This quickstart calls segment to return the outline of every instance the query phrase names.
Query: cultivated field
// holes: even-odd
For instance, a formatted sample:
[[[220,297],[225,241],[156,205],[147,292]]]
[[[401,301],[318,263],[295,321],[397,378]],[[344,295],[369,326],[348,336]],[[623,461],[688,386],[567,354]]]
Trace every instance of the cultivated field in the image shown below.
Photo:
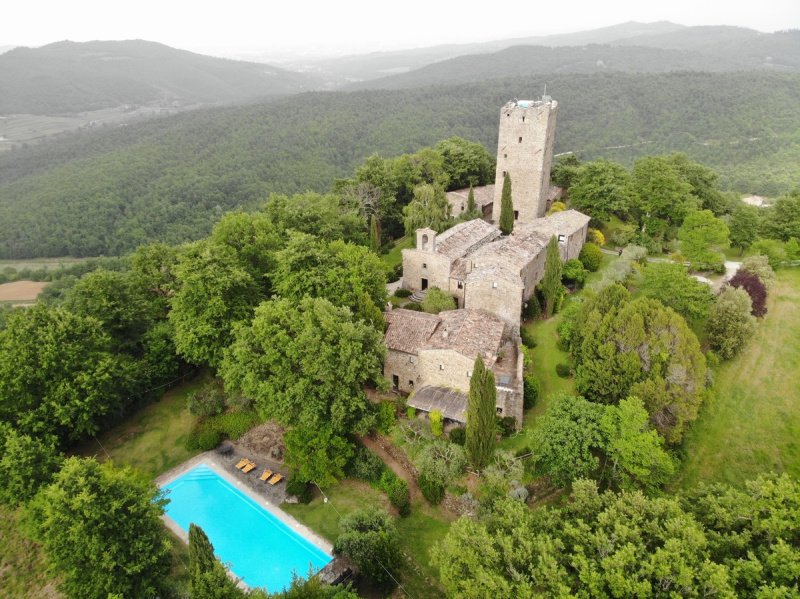
[[[0,303],[5,302],[11,302],[26,303],[35,301],[48,282],[24,281],[25,280],[0,284]]]
[[[716,369],[715,397],[706,404],[690,432],[685,444],[686,459],[677,480],[678,485],[687,488],[701,482],[727,482],[738,486],[762,472],[787,472],[796,477],[800,476],[800,363],[800,269],[778,271],[778,283],[770,293],[767,316],[759,323],[756,333],[740,355]]]
[[[49,270],[71,266],[78,263],[92,259],[90,258],[57,257],[59,258],[39,258],[12,260],[0,260],[0,273],[6,269],[10,268],[17,272],[27,269],[30,270],[38,270],[42,269]]]

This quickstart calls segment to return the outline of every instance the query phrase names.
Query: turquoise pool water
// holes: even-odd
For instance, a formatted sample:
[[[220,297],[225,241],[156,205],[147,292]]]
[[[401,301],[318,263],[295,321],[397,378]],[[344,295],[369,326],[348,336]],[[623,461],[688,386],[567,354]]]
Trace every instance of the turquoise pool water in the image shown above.
[[[250,587],[263,587],[272,592],[283,590],[290,585],[293,571],[305,578],[311,565],[316,572],[330,562],[332,557],[297,533],[219,475],[205,464],[201,464],[163,487],[170,501],[166,508],[166,514],[188,533],[189,523],[194,523],[203,529],[214,546],[216,555],[240,578]]]

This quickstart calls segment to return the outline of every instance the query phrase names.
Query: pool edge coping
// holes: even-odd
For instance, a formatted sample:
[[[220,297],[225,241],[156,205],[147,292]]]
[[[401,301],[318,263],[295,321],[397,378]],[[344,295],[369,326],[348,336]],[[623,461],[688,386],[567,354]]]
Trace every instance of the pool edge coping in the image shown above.
[[[281,509],[270,500],[258,494],[251,488],[235,478],[232,473],[227,471],[226,466],[214,450],[199,454],[163,473],[154,479],[155,484],[161,489],[197,466],[204,464],[213,470],[234,488],[241,492],[286,525],[293,531],[302,536],[319,549],[334,558],[332,543]],[[161,517],[168,529],[184,542],[188,544],[188,534],[173,520],[165,512]]]

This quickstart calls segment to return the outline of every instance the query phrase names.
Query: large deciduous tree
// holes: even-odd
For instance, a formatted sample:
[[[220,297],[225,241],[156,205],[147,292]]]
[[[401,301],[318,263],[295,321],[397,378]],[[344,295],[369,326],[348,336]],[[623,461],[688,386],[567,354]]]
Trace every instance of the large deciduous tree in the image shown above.
[[[403,209],[405,231],[407,235],[413,235],[418,228],[431,228],[438,232],[442,232],[452,224],[452,217],[451,208],[443,188],[429,184],[421,184],[414,188],[413,200]]]
[[[506,173],[503,178],[503,184],[501,192],[501,200],[499,221],[498,225],[503,235],[509,235],[513,230],[515,222],[512,195],[512,183],[510,175]]]
[[[754,272],[739,270],[728,282],[729,286],[742,289],[748,293],[752,303],[752,315],[758,317],[763,317],[767,312],[767,290],[765,285],[758,276]]]
[[[600,423],[606,409],[603,405],[591,402],[581,397],[566,395],[557,396],[534,431],[532,450],[537,470],[551,479],[553,483],[559,486],[565,486],[580,478],[590,477],[595,474],[599,465],[596,454],[603,444]]]
[[[330,241],[340,239],[363,245],[368,244],[368,231],[367,222],[358,209],[353,207],[336,195],[332,194],[323,195],[311,192],[289,196],[272,193],[264,207],[264,213],[278,231],[293,230],[313,235]]]
[[[779,198],[772,207],[765,209],[764,221],[762,227],[762,232],[765,236],[783,241],[787,241],[791,238],[800,239],[800,190],[796,190],[791,193]]]
[[[285,248],[276,254],[277,266],[273,274],[273,288],[282,297],[298,301],[305,296],[326,298],[336,306],[348,307],[359,318],[382,330],[383,324],[382,309],[386,301],[386,268],[378,256],[365,247],[341,241],[326,242],[305,234],[292,234]]]
[[[481,469],[487,464],[492,454],[495,443],[495,420],[496,390],[493,372],[486,368],[480,355],[475,361],[470,380],[468,403],[465,447],[471,464],[476,468]]]
[[[648,414],[642,401],[634,396],[623,400],[617,405],[608,407],[602,416],[599,425],[603,438],[603,450],[607,458],[606,477],[623,489],[633,489],[639,487],[647,489],[654,489],[667,481],[674,471],[675,467],[673,460],[663,448],[664,440],[650,425]]]
[[[576,389],[590,400],[606,403],[616,403],[631,395],[642,398],[655,428],[671,443],[679,442],[687,426],[696,416],[704,395],[706,380],[706,364],[697,339],[682,317],[656,300],[645,298],[631,300],[629,292],[621,286],[614,284],[587,298],[581,305],[570,342],[576,365]]]
[[[0,422],[0,502],[14,506],[24,503],[31,499],[40,487],[49,483],[54,475],[59,470],[63,458],[58,451],[58,439],[50,435],[32,435],[21,433],[4,423]]]
[[[577,170],[569,190],[570,200],[575,208],[589,214],[592,218],[604,223],[608,222],[612,215],[626,216],[630,208],[632,200],[632,187],[630,174],[625,167],[620,164],[604,160],[599,160],[583,164]]]
[[[548,318],[554,314],[559,296],[562,292],[562,278],[563,266],[556,236],[552,236],[546,248],[545,269],[544,275],[540,285],[545,304],[544,308],[546,317]]]
[[[329,487],[344,477],[344,469],[353,454],[353,444],[342,436],[335,433],[330,425],[321,425],[313,428],[302,426],[293,428],[286,433],[285,438],[286,451],[285,460],[291,471],[293,478],[303,482],[312,482],[321,487]]]
[[[666,156],[648,156],[636,160],[632,172],[632,182],[634,193],[632,198],[631,213],[638,221],[642,234],[647,238],[659,241],[668,236],[669,230],[680,225],[688,211],[697,206],[697,200],[692,194],[692,186],[684,180],[680,173]]]
[[[202,241],[187,245],[182,251],[176,273],[180,287],[178,291],[172,298],[172,309],[168,317],[174,328],[176,349],[187,361],[200,365],[218,366],[222,358],[222,352],[232,341],[234,323],[250,320],[254,306],[259,302],[259,286],[250,273],[240,264],[238,255],[231,247]]]
[[[348,432],[366,413],[368,405],[363,389],[365,384],[383,385],[382,367],[385,350],[381,334],[372,327],[357,320],[348,309],[334,306],[327,299],[306,297],[298,301],[281,298],[262,303],[256,310],[251,323],[238,325],[233,343],[226,351],[220,370],[227,388],[241,392],[253,398],[257,408],[264,417],[278,419],[282,424],[318,427],[327,423],[338,433]]]
[[[733,247],[739,248],[741,254],[757,239],[760,222],[760,215],[757,207],[742,203],[731,212],[728,225],[730,232],[730,242]]]
[[[489,182],[494,175],[495,167],[495,158],[487,151],[483,145],[457,137],[452,137],[436,144],[433,149],[443,157],[443,169],[449,178],[448,189],[455,189],[464,188],[468,186],[483,185]]]
[[[118,469],[109,462],[100,465],[94,459],[68,458],[51,484],[40,492],[28,507],[29,517],[37,539],[43,545],[54,572],[62,581],[60,586],[67,596],[82,599],[106,599],[111,593],[126,597],[155,597],[170,569],[169,544],[161,518],[166,501],[152,482],[129,468]]]
[[[755,330],[756,323],[755,318],[751,313],[752,309],[752,303],[750,297],[744,289],[727,286],[721,290],[711,310],[707,324],[707,331],[711,348],[723,358],[728,359],[732,358],[744,347]]]
[[[691,211],[684,220],[678,231],[678,236],[681,251],[695,269],[702,270],[716,270],[722,267],[725,258],[721,250],[727,247],[729,242],[729,230],[724,221],[715,217],[710,210]]]
[[[111,341],[97,319],[76,315],[64,309],[38,305],[30,309],[12,311],[7,317],[5,330],[0,331],[0,419],[10,423],[20,432],[33,435],[56,434],[64,441],[77,439],[96,432],[103,417],[124,406],[126,394],[131,388],[130,363],[111,352]]]
[[[658,300],[666,306],[672,308],[688,320],[701,321],[705,319],[714,300],[714,296],[709,286],[688,275],[686,268],[682,265],[669,262],[658,262],[649,264],[642,270],[638,287],[640,292],[644,295]]]
[[[376,507],[366,507],[355,511],[343,517],[340,522],[341,531],[334,545],[334,552],[348,557],[356,563],[363,574],[380,586],[385,588],[394,586],[401,559],[398,534],[393,520],[389,514]]]

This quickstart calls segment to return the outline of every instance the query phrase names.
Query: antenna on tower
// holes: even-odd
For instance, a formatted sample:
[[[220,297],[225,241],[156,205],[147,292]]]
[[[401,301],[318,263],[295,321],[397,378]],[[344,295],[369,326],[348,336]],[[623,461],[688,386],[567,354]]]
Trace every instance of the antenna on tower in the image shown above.
[[[544,91],[542,97],[542,101],[544,102],[548,102],[552,99],[547,95],[547,86],[545,82],[544,87]]]

